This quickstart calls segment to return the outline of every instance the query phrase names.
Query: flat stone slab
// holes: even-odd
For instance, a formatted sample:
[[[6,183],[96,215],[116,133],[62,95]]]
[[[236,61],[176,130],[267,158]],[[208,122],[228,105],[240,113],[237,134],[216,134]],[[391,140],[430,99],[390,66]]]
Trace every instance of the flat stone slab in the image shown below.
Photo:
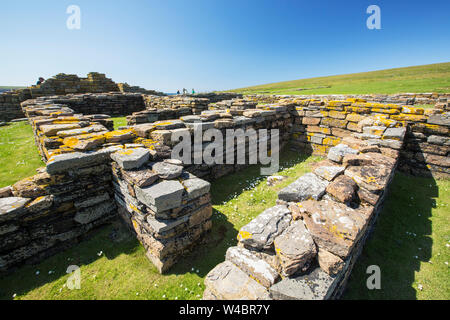
[[[279,205],[268,209],[263,212],[248,224],[241,228],[237,239],[245,246],[261,250],[273,248],[273,240],[279,235],[288,227],[292,219],[289,209],[283,205]]]
[[[160,212],[175,208],[181,206],[181,202],[183,193],[185,189],[182,184],[178,181],[172,180],[167,181],[162,181],[158,183],[145,188],[135,187],[136,196],[138,200],[149,207],[156,212]]]
[[[318,200],[325,194],[325,190],[329,183],[329,182],[320,178],[316,175],[312,173],[308,173],[301,177],[297,180],[285,188],[281,190],[278,194],[278,198],[285,201],[290,202],[298,202],[310,199]]]
[[[338,163],[342,163],[343,157],[347,154],[358,154],[358,150],[350,148],[350,147],[344,144],[340,144],[330,149],[328,155],[328,159]]]
[[[314,172],[317,176],[326,180],[330,181],[334,180],[337,176],[341,175],[345,171],[345,167],[337,166],[323,166],[315,169]]]
[[[237,266],[248,275],[256,279],[259,283],[268,288],[274,284],[278,280],[279,276],[276,270],[272,267],[265,261],[259,258],[249,250],[244,248],[236,247],[232,247],[227,250],[226,256],[226,260],[231,262]]]
[[[449,127],[450,125],[450,112],[445,112],[447,113],[432,115],[430,115],[427,121],[429,124],[446,126]]]
[[[122,174],[124,179],[129,183],[137,186],[143,188],[151,185],[157,181],[159,180],[159,176],[151,170],[149,169],[143,169],[141,170],[123,170]]]
[[[307,274],[294,278],[287,278],[272,286],[270,290],[271,297],[275,300],[326,300],[330,298],[335,288],[335,278],[332,277],[319,268],[317,268]]]
[[[405,128],[407,127],[401,127],[397,128],[389,128],[384,132],[383,139],[396,140],[403,141],[405,137],[407,129]]]
[[[304,221],[316,244],[319,248],[330,252],[344,259],[348,256],[356,243],[359,239],[367,224],[368,217],[361,213],[343,204],[333,201],[326,200],[318,201],[310,201],[301,202],[301,208],[304,212],[303,217]]]
[[[385,188],[389,180],[390,175],[391,171],[388,167],[381,165],[376,165],[374,166],[352,166],[347,168],[344,174],[354,180],[359,186],[364,188],[371,192],[378,194]]]
[[[332,182],[328,186],[326,190],[328,194],[329,194],[334,198],[338,200],[343,203],[348,203],[354,199],[357,188],[356,182],[348,176],[342,175],[337,178]]]
[[[182,173],[183,169],[183,166],[176,165],[164,162],[159,162],[152,165],[152,169],[159,177],[163,179],[170,180],[178,178]]]
[[[225,261],[217,266],[209,272],[205,279],[205,284],[208,290],[212,292],[215,297],[224,300],[270,300],[269,293],[266,288],[250,277],[243,271],[229,261]]]
[[[31,201],[31,199],[18,197],[9,197],[5,198],[0,198],[0,222],[2,222],[8,220],[13,215],[20,212],[25,206],[25,205]]]
[[[138,168],[144,165],[150,158],[150,153],[148,149],[142,148],[137,148],[135,149],[127,149],[116,152],[111,155],[111,159],[115,161],[122,169],[126,170],[130,170]]]
[[[97,151],[84,153],[76,152],[58,155],[51,157],[47,163],[46,171],[50,174],[55,174],[60,172],[64,172],[70,169],[74,169],[105,162],[110,158],[110,154],[122,149],[117,146],[111,146],[113,147],[104,148]]]
[[[195,199],[203,195],[208,193],[210,190],[211,184],[208,182],[202,179],[196,178],[190,178],[192,179],[183,180],[182,183],[186,190],[188,195],[188,199],[190,200]]]
[[[282,234],[275,238],[274,244],[276,253],[282,267],[283,276],[287,277],[292,275],[301,270],[302,271],[306,270],[317,253],[315,244],[311,235],[304,225],[303,221],[299,220],[294,222],[284,230]]]

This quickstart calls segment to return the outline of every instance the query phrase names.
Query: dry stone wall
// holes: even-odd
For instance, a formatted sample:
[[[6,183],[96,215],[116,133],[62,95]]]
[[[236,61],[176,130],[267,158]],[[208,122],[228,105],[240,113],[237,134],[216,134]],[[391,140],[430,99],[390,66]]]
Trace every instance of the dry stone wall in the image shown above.
[[[159,95],[163,94],[158,92],[144,89],[137,87],[132,87],[127,84],[117,84],[103,74],[94,72],[88,74],[86,78],[80,78],[76,75],[59,74],[47,80],[40,85],[37,85],[11,92],[7,92],[0,94],[0,120],[7,121],[25,117],[21,109],[20,103],[30,99],[34,99],[40,97],[73,94],[96,93],[118,92],[127,93],[141,93]],[[135,110],[131,105],[129,112],[126,107],[118,113],[111,113],[115,115],[127,115],[140,110],[144,109],[141,101],[140,108]],[[98,113],[87,108],[83,108],[82,113],[87,114]],[[92,103],[92,105],[100,107],[100,103],[98,104]],[[75,105],[74,110],[81,112],[77,110]],[[99,102],[97,99],[95,102]]]
[[[345,137],[343,143],[331,148],[328,154],[328,159],[317,164],[314,171],[301,177],[293,183],[279,192],[279,199],[277,205],[264,211],[248,224],[241,228],[238,235],[238,246],[229,248],[226,254],[226,260],[214,268],[206,277],[204,299],[233,300],[247,299],[254,300],[285,299],[292,300],[319,300],[340,298],[353,266],[374,223],[379,212],[398,161],[399,153],[375,146],[357,137]],[[405,133],[407,128],[401,128]]]

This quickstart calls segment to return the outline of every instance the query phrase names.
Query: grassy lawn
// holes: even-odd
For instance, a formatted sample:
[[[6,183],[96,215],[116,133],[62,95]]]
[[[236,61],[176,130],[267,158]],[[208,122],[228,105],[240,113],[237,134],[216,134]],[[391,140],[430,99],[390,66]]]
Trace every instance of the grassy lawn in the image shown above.
[[[115,117],[110,119],[113,120],[114,124],[114,129],[116,130],[120,127],[128,125],[127,124],[126,117]]]
[[[25,266],[10,275],[0,278],[0,299],[12,299],[15,294],[15,299],[187,299],[200,299],[204,291],[203,279],[214,266],[223,261],[226,250],[237,243],[236,237],[238,230],[264,210],[274,205],[279,190],[292,182],[298,177],[310,171],[310,164],[320,159],[316,157],[304,157],[292,152],[285,152],[281,158],[282,174],[291,177],[274,187],[267,187],[265,178],[259,176],[259,167],[254,166],[235,174],[220,179],[214,182],[211,190],[214,204],[213,229],[206,238],[203,244],[198,246],[193,253],[183,259],[166,275],[160,275],[150,262],[145,258],[143,247],[118,223],[104,228],[90,239],[71,249],[50,258],[35,266]],[[81,290],[69,290],[65,285],[68,278],[66,271],[69,265],[81,266]]]
[[[35,145],[31,126],[26,122],[18,122],[6,126],[0,127],[0,188],[13,184],[21,179],[34,175],[37,168],[45,166],[40,157],[36,146]]]
[[[409,67],[351,74],[305,79],[275,83],[256,86],[232,90],[229,91],[239,92],[247,94],[259,93],[274,94],[294,94],[298,95],[319,94],[368,94],[372,93],[387,94],[410,92],[436,92],[443,93],[450,92],[450,63],[437,64]],[[307,90],[298,90],[300,89],[309,89]]]
[[[390,188],[389,196],[380,215],[372,238],[367,242],[363,252],[354,269],[344,299],[446,299],[450,299],[450,270],[448,264],[450,257],[450,180],[437,180],[407,176],[398,172]],[[368,290],[365,284],[368,277],[366,273],[367,267],[373,265],[378,265],[381,270],[381,290]]]

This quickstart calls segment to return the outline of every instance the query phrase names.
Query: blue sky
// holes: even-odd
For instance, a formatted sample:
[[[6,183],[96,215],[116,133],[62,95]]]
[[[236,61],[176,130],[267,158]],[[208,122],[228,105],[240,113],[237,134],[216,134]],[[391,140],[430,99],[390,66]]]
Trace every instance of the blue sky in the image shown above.
[[[296,79],[450,61],[450,1],[387,0],[312,1],[294,0],[226,0],[142,0],[114,1],[56,0],[26,1],[2,1],[0,15],[0,28],[2,32],[0,55],[0,85],[33,85],[39,76],[48,77],[61,72],[83,75],[91,71],[103,72],[116,81],[171,92],[184,87],[200,91],[236,88],[260,84]],[[367,6],[377,4],[381,8],[382,30],[369,30],[366,26]],[[67,15],[66,10],[69,5],[78,5],[81,10],[81,30],[68,30],[66,26]]]

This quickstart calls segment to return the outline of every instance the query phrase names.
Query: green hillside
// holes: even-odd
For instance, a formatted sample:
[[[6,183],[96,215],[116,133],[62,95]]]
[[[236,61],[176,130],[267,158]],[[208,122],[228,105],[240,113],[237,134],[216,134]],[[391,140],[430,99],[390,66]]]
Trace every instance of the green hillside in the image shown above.
[[[421,93],[422,92],[431,92],[446,93],[450,92],[450,62],[443,63],[392,69],[360,73],[288,81],[237,89],[229,91],[250,94],[254,93],[275,94],[295,94],[299,95],[316,94],[367,94],[372,93],[389,94],[411,92]]]

